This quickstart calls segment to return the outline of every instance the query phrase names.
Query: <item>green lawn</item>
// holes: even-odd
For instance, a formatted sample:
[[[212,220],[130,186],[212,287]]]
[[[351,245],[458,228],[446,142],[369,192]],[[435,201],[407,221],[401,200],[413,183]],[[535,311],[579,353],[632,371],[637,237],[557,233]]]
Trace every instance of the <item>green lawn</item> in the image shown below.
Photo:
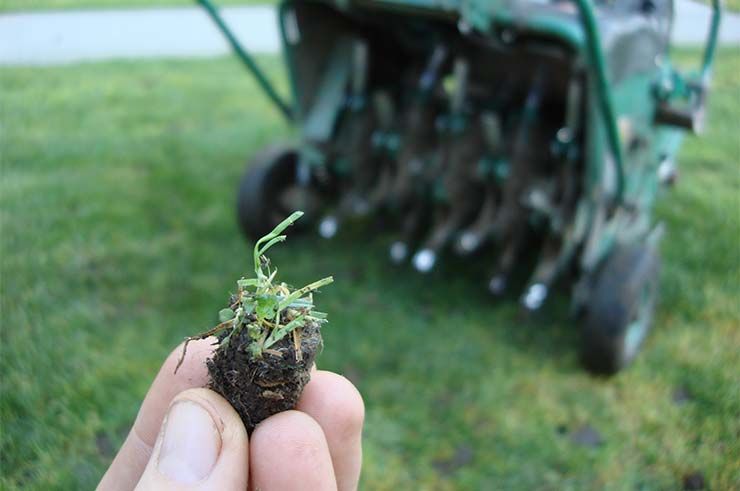
[[[740,0],[725,0],[721,3],[725,9],[734,12],[740,12]],[[712,0],[699,0],[700,2],[705,4],[712,5]]]
[[[662,198],[658,212],[670,230],[664,242],[663,296],[655,330],[643,355],[631,369],[609,381],[591,377],[582,371],[575,356],[576,330],[561,300],[535,320],[521,320],[514,299],[495,305],[482,288],[481,265],[451,260],[429,278],[386,263],[386,248],[391,236],[373,232],[372,226],[355,226],[329,245],[314,238],[292,238],[272,256],[285,278],[295,285],[332,273],[337,282],[319,296],[320,308],[330,314],[320,366],[349,375],[363,392],[367,408],[363,489],[675,490],[688,473],[701,472],[712,490],[730,490],[740,482],[740,378],[740,309],[740,250],[740,139],[740,50],[720,52],[707,136],[687,139],[681,155],[682,178],[675,190]],[[2,179],[0,184],[2,341],[0,347],[2,490],[90,489],[94,487],[133,420],[142,397],[165,354],[185,336],[212,324],[236,278],[248,269],[250,250],[238,233],[233,216],[234,188],[247,154],[290,133],[235,60],[108,63],[56,68],[1,69]],[[602,445],[587,448],[574,442],[572,435],[587,426],[601,435]],[[278,63],[267,59],[271,75],[279,77]]]

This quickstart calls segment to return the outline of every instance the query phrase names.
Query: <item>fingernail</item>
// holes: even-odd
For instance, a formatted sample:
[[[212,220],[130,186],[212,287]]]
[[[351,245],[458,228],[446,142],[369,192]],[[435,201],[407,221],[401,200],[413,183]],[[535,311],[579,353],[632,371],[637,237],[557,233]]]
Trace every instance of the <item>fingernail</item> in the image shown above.
[[[192,483],[205,479],[209,475],[217,460],[221,449],[221,439],[220,434],[209,412],[197,403],[190,401],[180,401],[171,407],[166,420],[163,439],[159,454],[158,465],[159,472],[173,481],[185,484]]]

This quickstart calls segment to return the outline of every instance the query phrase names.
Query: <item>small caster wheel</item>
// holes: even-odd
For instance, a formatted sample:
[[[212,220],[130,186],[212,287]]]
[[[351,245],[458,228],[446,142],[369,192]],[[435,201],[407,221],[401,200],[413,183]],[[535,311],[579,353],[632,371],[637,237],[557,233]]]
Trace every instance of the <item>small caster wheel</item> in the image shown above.
[[[296,148],[286,145],[274,145],[263,150],[253,157],[239,185],[237,193],[237,218],[243,233],[252,240],[257,240],[268,233],[281,221],[294,211],[301,210],[306,213],[306,219],[301,220],[301,229],[306,229],[306,225],[315,219],[321,199],[315,181],[310,174],[303,179],[299,175],[299,153]]]
[[[593,289],[586,305],[582,324],[581,357],[586,368],[594,374],[613,375],[630,364],[639,351],[651,327],[655,305],[657,300],[660,263],[658,255],[650,248],[645,245],[631,245],[617,248],[608,258],[596,277]]]

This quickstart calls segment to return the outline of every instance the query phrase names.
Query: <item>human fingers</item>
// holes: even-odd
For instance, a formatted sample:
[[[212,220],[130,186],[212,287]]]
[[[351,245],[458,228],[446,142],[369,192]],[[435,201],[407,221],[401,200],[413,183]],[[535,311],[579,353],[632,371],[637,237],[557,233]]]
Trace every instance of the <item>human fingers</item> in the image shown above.
[[[317,370],[312,373],[312,379],[307,385],[298,403],[297,409],[308,414],[321,426],[327,442],[339,491],[352,491],[357,489],[362,463],[362,431],[364,419],[364,404],[360,394],[351,382],[344,377],[329,371]]]
[[[204,340],[191,342],[188,346],[187,355],[176,375],[174,371],[182,352],[182,345],[175,348],[164,362],[143,401],[134,424],[125,441],[97,488],[100,491],[130,491],[136,486],[150,458],[161,425],[168,408],[176,395],[187,389],[206,386],[208,376],[205,361],[213,351],[214,338],[208,338]]]
[[[250,443],[250,489],[262,491],[335,491],[337,486],[328,445],[322,429],[316,421],[305,413],[293,410],[279,413],[268,418],[258,425],[252,433]]]
[[[249,469],[249,444],[246,430],[239,416],[224,398],[209,389],[190,389],[180,394],[173,400],[162,425],[150,459],[136,488],[137,491],[243,491],[247,489]]]

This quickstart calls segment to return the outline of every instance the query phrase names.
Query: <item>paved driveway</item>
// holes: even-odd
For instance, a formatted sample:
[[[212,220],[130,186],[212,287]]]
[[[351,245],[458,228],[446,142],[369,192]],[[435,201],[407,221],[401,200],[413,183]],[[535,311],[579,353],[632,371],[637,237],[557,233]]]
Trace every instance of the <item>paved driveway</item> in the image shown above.
[[[61,64],[97,60],[130,58],[185,57],[207,57],[221,55],[228,52],[228,47],[205,13],[197,7],[187,8],[162,8],[130,10],[101,10],[17,13],[0,15],[0,65],[32,65]],[[223,8],[224,16],[240,40],[254,53],[276,53],[280,48],[274,8],[267,6]],[[710,11],[706,6],[687,0],[677,0],[673,37],[677,44],[687,45],[701,43],[704,39],[709,20]],[[740,46],[740,15],[725,13],[721,33],[721,43]]]

